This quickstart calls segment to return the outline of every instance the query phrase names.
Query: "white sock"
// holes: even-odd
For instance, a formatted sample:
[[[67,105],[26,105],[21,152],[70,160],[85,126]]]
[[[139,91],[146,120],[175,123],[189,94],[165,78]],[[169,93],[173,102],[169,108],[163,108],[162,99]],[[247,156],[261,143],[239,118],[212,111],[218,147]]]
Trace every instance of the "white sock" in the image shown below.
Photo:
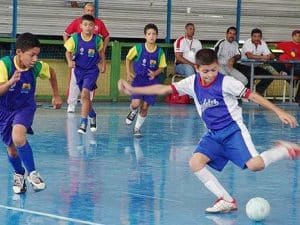
[[[144,122],[146,118],[147,117],[143,117],[139,114],[138,114],[135,126],[135,129],[140,129]]]
[[[213,194],[217,196],[217,198],[223,198],[227,201],[232,203],[233,199],[230,195],[225,189],[219,182],[215,176],[206,168],[204,166],[204,168],[194,173],[198,178]]]
[[[286,159],[290,159],[289,158],[288,150],[283,146],[276,146],[272,148],[261,153],[260,155],[264,162],[265,166],[266,167],[270,165],[270,164],[280,160]]]

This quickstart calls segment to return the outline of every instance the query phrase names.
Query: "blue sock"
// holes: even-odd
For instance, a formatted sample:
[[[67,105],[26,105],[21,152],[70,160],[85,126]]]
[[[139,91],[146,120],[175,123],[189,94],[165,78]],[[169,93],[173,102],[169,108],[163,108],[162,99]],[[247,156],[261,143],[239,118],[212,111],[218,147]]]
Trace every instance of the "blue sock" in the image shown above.
[[[89,113],[89,117],[91,118],[95,118],[96,117],[96,113],[92,107]]]
[[[23,175],[25,174],[25,170],[19,157],[19,156],[14,157],[10,156],[9,157],[9,153],[8,155],[7,153],[8,159],[13,168],[15,172],[15,173]]]
[[[28,142],[26,140],[26,144],[20,147],[17,147],[17,148],[19,155],[19,156],[23,163],[29,175],[32,171],[36,170],[35,169],[35,166],[33,157],[33,153],[31,148]]]
[[[87,118],[84,118],[82,117],[80,121],[80,124],[83,124],[83,122],[86,126],[88,121]]]

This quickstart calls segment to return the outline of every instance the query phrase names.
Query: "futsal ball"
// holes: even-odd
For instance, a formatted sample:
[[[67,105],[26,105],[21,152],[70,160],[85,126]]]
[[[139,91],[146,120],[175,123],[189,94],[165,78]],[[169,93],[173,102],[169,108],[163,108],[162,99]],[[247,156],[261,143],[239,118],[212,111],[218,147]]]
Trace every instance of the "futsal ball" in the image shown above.
[[[250,199],[246,205],[246,213],[248,217],[252,220],[257,221],[261,221],[263,220],[269,215],[270,211],[270,205],[266,199],[260,197],[257,197]]]

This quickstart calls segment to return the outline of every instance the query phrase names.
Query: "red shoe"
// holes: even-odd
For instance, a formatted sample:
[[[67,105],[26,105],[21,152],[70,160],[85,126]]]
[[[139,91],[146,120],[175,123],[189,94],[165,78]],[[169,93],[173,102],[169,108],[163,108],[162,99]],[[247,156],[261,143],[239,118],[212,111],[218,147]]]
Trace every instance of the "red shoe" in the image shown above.
[[[297,144],[290,142],[280,140],[276,142],[279,146],[282,146],[286,148],[290,157],[290,159],[294,160],[300,158],[300,146]]]
[[[231,202],[229,202],[223,199],[224,198],[221,198],[217,199],[213,206],[206,209],[205,211],[208,213],[226,213],[237,210],[237,204],[235,199]]]

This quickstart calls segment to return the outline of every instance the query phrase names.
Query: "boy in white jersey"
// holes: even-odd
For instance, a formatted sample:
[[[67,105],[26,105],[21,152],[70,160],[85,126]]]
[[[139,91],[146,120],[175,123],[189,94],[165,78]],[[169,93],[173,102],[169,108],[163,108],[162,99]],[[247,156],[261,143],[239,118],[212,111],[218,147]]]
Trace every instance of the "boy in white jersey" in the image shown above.
[[[123,80],[119,80],[119,90],[127,94],[152,94],[163,95],[172,93],[187,94],[193,97],[199,114],[202,118],[208,130],[202,137],[189,163],[192,170],[202,183],[218,198],[212,207],[207,208],[205,212],[212,213],[223,213],[237,210],[237,204],[235,200],[225,189],[208,169],[207,165],[216,170],[221,171],[229,160],[243,169],[247,168],[252,171],[260,171],[272,163],[282,159],[295,159],[300,157],[300,146],[293,143],[282,141],[278,141],[276,146],[259,154],[256,150],[249,133],[243,122],[241,109],[238,105],[236,95],[253,101],[276,113],[279,118],[283,123],[288,124],[294,129],[298,124],[296,118],[273,104],[259,95],[250,91],[239,81],[232,77],[224,75],[218,72],[219,66],[216,53],[210,49],[202,49],[196,53],[196,64],[195,68],[197,73],[177,83],[170,85],[156,85],[145,87],[133,87]]]

